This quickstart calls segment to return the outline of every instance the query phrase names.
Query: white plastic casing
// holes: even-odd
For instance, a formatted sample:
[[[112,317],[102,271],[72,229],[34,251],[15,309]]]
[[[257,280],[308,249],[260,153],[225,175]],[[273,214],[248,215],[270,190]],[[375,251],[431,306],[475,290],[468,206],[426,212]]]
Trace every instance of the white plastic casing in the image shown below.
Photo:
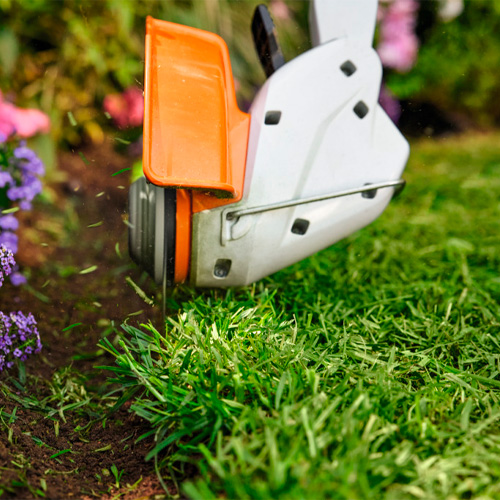
[[[314,46],[316,46],[338,38],[350,38],[368,46],[372,46],[375,29],[378,0],[315,0],[310,2],[309,21],[311,38]]]
[[[323,43],[284,65],[268,79],[257,95],[250,110],[251,122],[246,169],[244,197],[239,203],[194,214],[190,281],[193,286],[210,287],[240,286],[254,282],[335,243],[370,223],[382,213],[393,195],[394,188],[379,189],[373,199],[360,194],[240,217],[235,220],[227,220],[227,214],[245,208],[261,207],[288,200],[297,200],[400,179],[409,154],[408,143],[378,104],[382,72],[380,60],[371,46],[373,28],[370,35],[341,37]],[[309,222],[306,234],[294,234],[291,229],[298,218]],[[230,269],[225,277],[213,271],[221,260],[230,261]],[[281,111],[279,124],[264,124],[268,111]],[[353,6],[357,3],[345,0],[320,0],[314,6],[332,4]],[[371,24],[375,24],[375,12],[370,12]],[[361,0],[366,6],[377,2]],[[317,39],[329,38],[328,33]]]

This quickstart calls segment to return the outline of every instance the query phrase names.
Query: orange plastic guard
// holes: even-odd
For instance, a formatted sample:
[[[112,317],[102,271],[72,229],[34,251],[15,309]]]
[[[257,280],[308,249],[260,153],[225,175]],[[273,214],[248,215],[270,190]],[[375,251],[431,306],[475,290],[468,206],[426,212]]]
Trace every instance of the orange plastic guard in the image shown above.
[[[148,17],[146,36],[144,140],[143,167],[145,175],[155,185],[201,190],[193,193],[193,210],[196,211],[238,201],[242,195],[250,116],[240,111],[237,105],[228,50],[224,41],[216,34]]]

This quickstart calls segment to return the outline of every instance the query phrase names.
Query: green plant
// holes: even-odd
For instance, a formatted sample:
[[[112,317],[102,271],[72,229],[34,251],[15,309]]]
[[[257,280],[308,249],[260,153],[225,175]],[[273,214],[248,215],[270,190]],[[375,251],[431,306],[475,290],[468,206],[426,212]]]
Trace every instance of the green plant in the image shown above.
[[[500,83],[497,77],[497,67],[500,50],[500,3],[488,0],[466,0],[462,15],[449,22],[434,22],[430,28],[424,25],[423,40],[415,67],[407,74],[390,73],[387,77],[387,83],[392,92],[401,99],[430,102],[453,116],[464,116],[485,126],[498,125],[500,121],[500,104],[496,97],[500,90]],[[423,2],[424,7],[429,10],[430,2]]]
[[[106,95],[134,85],[142,86],[144,49],[145,20],[147,15],[216,32],[222,35],[229,44],[234,72],[240,83],[240,98],[248,101],[264,79],[253,46],[249,24],[253,10],[260,0],[240,2],[225,0],[149,2],[123,2],[115,0],[93,1],[87,0],[77,3],[70,0],[55,2],[48,0],[29,2],[18,0],[2,0],[0,4],[0,87],[6,91],[15,90],[21,104],[35,103],[50,115],[55,139],[77,144],[84,136],[98,141],[103,139],[103,127],[108,123],[101,105]],[[306,32],[295,23],[293,19],[279,21],[280,36],[286,55],[290,57],[304,50],[308,45]],[[292,12],[304,20],[307,6],[304,2],[292,2]]]
[[[111,473],[112,473],[115,480],[115,485],[114,483],[115,488],[119,489],[120,488],[120,484],[121,478],[124,472],[124,470],[118,471],[118,469],[115,464],[112,464],[110,470],[111,468]]]

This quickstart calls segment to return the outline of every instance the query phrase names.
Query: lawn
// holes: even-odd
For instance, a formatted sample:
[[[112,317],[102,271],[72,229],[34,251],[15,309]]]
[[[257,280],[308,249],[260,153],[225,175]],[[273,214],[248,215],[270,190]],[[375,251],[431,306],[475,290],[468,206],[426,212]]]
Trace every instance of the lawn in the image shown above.
[[[167,325],[124,326],[118,343],[105,338],[100,344],[116,357],[114,379],[123,386],[126,400],[134,394],[131,410],[148,421],[156,441],[148,455],[165,480],[174,481],[188,498],[386,498],[390,499],[437,498],[500,498],[500,345],[499,330],[500,306],[500,135],[494,133],[415,142],[406,172],[407,188],[375,223],[345,241],[252,286],[235,290],[202,291],[181,287],[169,293]]]
[[[127,226],[121,223],[126,191],[126,177],[112,174],[127,170],[128,160],[105,148],[86,150],[84,156],[63,154],[60,164],[82,193],[66,200],[58,184],[46,189],[54,195],[38,200],[23,248],[35,250],[40,262],[32,269],[28,287],[6,286],[4,297],[13,309],[20,303],[36,315],[44,347],[41,354],[26,364],[26,371],[1,375],[0,495],[7,498],[60,498],[62,494],[80,498],[151,498],[167,489],[170,496],[195,499],[226,498],[330,498],[447,499],[500,497],[499,256],[500,135],[471,133],[464,136],[414,142],[406,174],[407,188],[375,223],[339,244],[249,287],[232,290],[196,290],[183,286],[168,291],[166,326],[159,316],[160,293],[131,264],[125,253]]]

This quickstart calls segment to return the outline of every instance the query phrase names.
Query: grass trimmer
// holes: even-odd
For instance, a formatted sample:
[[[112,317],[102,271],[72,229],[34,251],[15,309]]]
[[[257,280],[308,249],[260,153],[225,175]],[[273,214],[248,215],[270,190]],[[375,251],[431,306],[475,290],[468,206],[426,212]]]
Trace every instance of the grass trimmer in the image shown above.
[[[248,114],[238,109],[227,45],[217,34],[148,17],[146,40],[144,145],[143,162],[144,176],[132,184],[129,196],[130,225],[129,244],[131,257],[165,288],[185,281],[196,287],[229,287],[249,284],[300,260],[348,236],[376,219],[404,184],[401,176],[409,154],[409,145],[378,103],[382,74],[381,62],[372,46],[376,20],[377,0],[313,0],[310,4],[310,29],[314,48],[285,63],[267,7],[257,6],[252,23],[254,42],[267,79],[253,101]]]

